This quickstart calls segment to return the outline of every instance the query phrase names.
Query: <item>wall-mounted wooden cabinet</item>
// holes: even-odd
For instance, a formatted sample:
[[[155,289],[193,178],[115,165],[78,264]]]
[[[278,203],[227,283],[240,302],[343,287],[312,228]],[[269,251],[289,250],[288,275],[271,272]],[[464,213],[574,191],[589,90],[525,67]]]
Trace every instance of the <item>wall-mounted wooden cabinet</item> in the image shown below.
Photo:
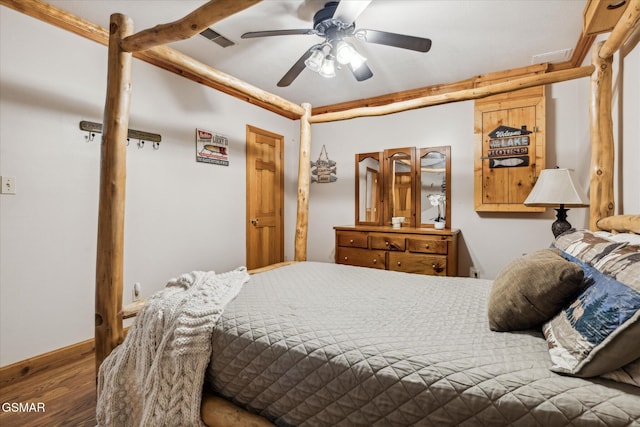
[[[544,85],[507,94],[489,97],[475,102],[475,119],[474,200],[475,210],[481,212],[542,212],[544,208],[527,207],[523,203],[533,187],[538,176],[546,164],[545,145],[545,90]]]

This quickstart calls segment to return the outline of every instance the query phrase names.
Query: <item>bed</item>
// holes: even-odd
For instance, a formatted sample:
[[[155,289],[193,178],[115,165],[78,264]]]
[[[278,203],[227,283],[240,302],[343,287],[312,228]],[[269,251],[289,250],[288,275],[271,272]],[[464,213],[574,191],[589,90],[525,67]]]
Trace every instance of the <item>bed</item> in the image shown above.
[[[212,358],[207,374],[207,383],[216,393],[280,425],[374,426],[433,425],[590,425],[625,426],[640,422],[640,387],[600,378],[583,379],[553,372],[548,346],[540,328],[508,332],[493,332],[489,327],[487,308],[493,281],[467,278],[442,278],[323,263],[303,262],[255,275],[226,309],[214,329]]]
[[[236,425],[402,425],[637,425],[640,421],[640,388],[633,385],[635,371],[607,370],[608,363],[627,369],[638,356],[638,310],[620,324],[633,325],[630,341],[616,328],[595,346],[573,350],[562,338],[579,312],[563,306],[536,327],[506,332],[491,331],[491,303],[496,283],[475,279],[429,277],[337,265],[306,262],[311,124],[381,115],[452,102],[473,99],[591,75],[592,86],[591,137],[590,230],[640,231],[638,215],[609,219],[615,214],[613,122],[611,116],[613,54],[630,38],[640,17],[639,2],[631,2],[606,41],[594,46],[591,66],[581,67],[581,59],[570,67],[524,77],[372,107],[313,114],[309,104],[298,105],[254,87],[189,58],[161,44],[193,36],[224,17],[250,6],[258,0],[221,0],[211,1],[181,20],[134,34],[132,21],[123,15],[112,15],[109,32],[38,1],[1,0],[3,4],[110,46],[103,132],[96,280],[96,363],[98,368],[114,349],[123,348],[122,299],[126,150],[133,56],[300,121],[300,149],[295,250],[295,264],[255,274],[216,320],[205,365],[207,385],[202,395],[190,396],[198,405],[202,399],[201,419],[207,426]],[[558,242],[555,256],[586,270],[616,275],[635,271],[608,257],[581,259],[584,254]],[[603,363],[591,364],[603,342],[614,347]],[[566,302],[570,308],[586,290],[580,289]],[[585,52],[594,38],[584,38]],[[633,244],[613,248],[625,252]],[[577,361],[575,353],[590,356]]]

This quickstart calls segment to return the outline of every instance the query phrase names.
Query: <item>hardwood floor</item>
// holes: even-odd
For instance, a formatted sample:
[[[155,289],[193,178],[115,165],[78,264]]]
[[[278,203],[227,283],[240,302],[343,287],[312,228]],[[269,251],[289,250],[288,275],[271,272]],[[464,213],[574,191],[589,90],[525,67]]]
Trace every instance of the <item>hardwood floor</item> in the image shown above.
[[[36,373],[25,379],[0,389],[0,423],[1,427],[56,426],[95,426],[96,391],[95,386],[95,360],[92,353],[80,359],[75,360],[61,366]],[[34,403],[30,409],[40,409],[40,412],[7,412],[11,403]]]

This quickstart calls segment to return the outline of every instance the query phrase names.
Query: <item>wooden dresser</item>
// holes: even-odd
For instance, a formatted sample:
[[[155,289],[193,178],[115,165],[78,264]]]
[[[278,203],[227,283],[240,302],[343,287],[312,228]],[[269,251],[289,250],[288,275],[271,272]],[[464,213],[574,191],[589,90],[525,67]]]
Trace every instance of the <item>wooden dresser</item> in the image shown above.
[[[334,227],[335,231],[335,263],[431,275],[457,276],[457,242],[459,231],[453,229],[437,230],[433,228],[418,228],[404,227],[397,229],[386,226],[338,226]]]

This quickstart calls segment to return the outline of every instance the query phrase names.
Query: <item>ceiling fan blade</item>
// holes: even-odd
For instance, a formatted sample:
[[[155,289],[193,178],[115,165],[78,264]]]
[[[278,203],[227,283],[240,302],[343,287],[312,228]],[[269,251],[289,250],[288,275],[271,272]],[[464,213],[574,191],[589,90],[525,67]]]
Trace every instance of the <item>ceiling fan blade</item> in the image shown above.
[[[241,39],[253,38],[274,36],[289,35],[311,35],[316,34],[316,31],[312,29],[290,29],[288,30],[276,30],[264,31],[248,32],[241,35]]]
[[[350,26],[370,4],[372,0],[341,0],[338,4],[337,8],[332,18],[344,23],[346,26]]]
[[[306,67],[305,63],[306,59],[310,57],[314,49],[318,47],[315,45],[305,52],[291,68],[287,72],[281,79],[277,84],[278,87],[286,87],[290,85]]]
[[[372,77],[373,75],[372,71],[371,70],[366,63],[362,63],[357,69],[354,69],[349,63],[349,67],[357,81],[363,81],[368,79]]]
[[[357,38],[366,42],[385,45],[422,52],[429,52],[432,43],[430,39],[406,35],[366,29],[362,29],[355,32],[354,34]]]

